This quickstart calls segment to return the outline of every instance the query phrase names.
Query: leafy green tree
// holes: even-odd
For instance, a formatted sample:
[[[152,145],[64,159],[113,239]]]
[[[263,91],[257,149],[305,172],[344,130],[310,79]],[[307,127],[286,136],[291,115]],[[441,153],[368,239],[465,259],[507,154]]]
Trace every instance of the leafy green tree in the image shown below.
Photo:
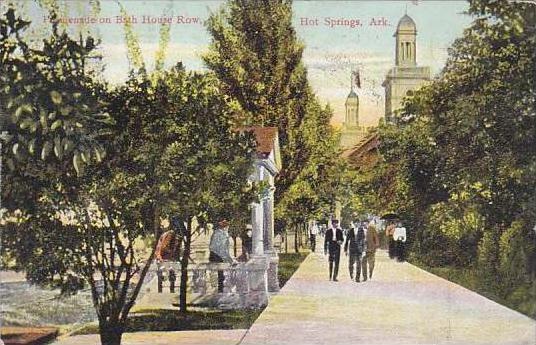
[[[209,52],[204,56],[205,63],[215,74],[220,81],[224,90],[236,103],[241,112],[237,122],[244,124],[262,126],[274,126],[278,128],[282,154],[283,168],[276,180],[276,218],[285,217],[278,220],[278,225],[283,223],[294,226],[305,221],[311,212],[316,212],[321,201],[313,187],[319,181],[314,181],[319,175],[313,171],[316,164],[323,164],[327,167],[334,165],[337,155],[332,145],[326,145],[335,141],[335,135],[329,123],[333,113],[328,109],[322,109],[308,83],[306,70],[302,62],[303,44],[298,40],[292,24],[292,1],[256,1],[230,0],[222,10],[211,16],[208,22],[208,29],[212,36],[212,41]]]
[[[3,264],[8,263],[11,256],[18,256],[14,268],[25,270],[31,282],[58,282],[66,289],[80,285],[71,278],[68,268],[61,262],[70,254],[65,250],[58,250],[56,257],[53,250],[39,240],[33,241],[33,236],[25,237],[26,233],[49,232],[61,223],[58,218],[70,216],[60,212],[65,203],[76,198],[78,186],[85,167],[103,160],[104,152],[101,140],[106,134],[113,122],[105,112],[102,101],[106,92],[104,86],[95,81],[90,62],[98,57],[94,54],[96,42],[90,37],[75,42],[53,24],[51,35],[40,44],[30,46],[31,40],[25,33],[31,23],[17,16],[13,8],[9,8],[0,20],[0,53],[0,111],[2,115],[2,129],[7,135],[2,138],[3,173],[2,194],[3,219],[15,220],[7,225],[2,241]],[[34,258],[34,244],[40,248],[42,255]],[[25,238],[24,243],[20,243],[20,238]]]
[[[16,31],[29,25],[8,12],[2,26],[3,44],[12,50],[2,50],[2,68],[16,77],[19,64],[35,72],[36,88],[26,88],[19,85],[21,78],[2,79],[2,97],[9,101],[14,87],[20,87],[21,97],[31,98],[32,107],[45,109],[63,121],[53,129],[34,122],[42,120],[31,118],[30,129],[20,125],[16,114],[5,122],[8,133],[19,142],[28,141],[28,154],[17,157],[14,143],[8,142],[14,167],[6,174],[10,184],[8,192],[22,192],[25,199],[6,193],[9,201],[2,219],[3,224],[2,249],[3,267],[25,271],[30,282],[60,286],[65,294],[89,285],[98,318],[102,344],[119,344],[128,319],[128,314],[135,302],[153,259],[157,240],[161,232],[161,218],[170,215],[179,215],[189,223],[184,243],[189,244],[193,217],[214,219],[239,207],[247,207],[248,196],[254,194],[247,181],[252,165],[254,143],[251,134],[235,132],[230,121],[233,114],[227,100],[219,90],[216,80],[209,75],[189,74],[180,66],[154,77],[143,72],[133,73],[127,83],[112,90],[96,86],[93,78],[83,73],[85,48],[56,31],[41,51],[32,50],[22,55],[16,48],[27,49],[26,42]],[[59,138],[77,140],[71,150],[58,146],[53,156],[33,157],[29,148],[33,139],[39,145],[47,140],[51,131],[56,131]],[[89,114],[110,113],[105,119]],[[82,91],[86,99],[68,93]],[[9,106],[7,115],[21,108]],[[66,45],[56,47],[58,36]],[[188,261],[186,255],[182,259],[184,272]],[[71,88],[63,91],[60,81]],[[30,118],[33,111],[20,113]],[[106,160],[100,152],[105,149],[107,153]],[[98,165],[88,163],[103,160]],[[62,110],[63,105],[74,109]]]
[[[253,164],[254,141],[252,135],[241,133],[233,129],[231,120],[234,114],[220,90],[216,79],[209,75],[188,73],[180,64],[170,71],[162,72],[153,87],[147,80],[133,78],[128,86],[121,91],[120,103],[113,106],[125,113],[120,121],[133,131],[125,139],[135,140],[132,144],[133,162],[126,162],[127,166],[117,165],[118,173],[139,164],[142,171],[151,166],[155,169],[142,175],[160,182],[153,187],[151,194],[146,197],[159,205],[161,214],[176,215],[186,224],[186,231],[183,235],[183,251],[181,265],[180,309],[186,313],[187,270],[192,236],[200,228],[194,228],[194,217],[199,225],[217,221],[219,217],[229,217],[243,207],[246,211],[254,191],[248,191],[247,183]],[[141,118],[142,124],[130,123],[136,116]],[[152,143],[170,143],[164,148]]]
[[[301,61],[303,46],[298,43],[291,21],[292,12],[290,1],[258,1],[232,0],[227,2],[226,7],[208,19],[208,28],[213,40],[209,52],[204,57],[205,62],[221,81],[225,92],[233,97],[240,105],[243,111],[246,123],[264,126],[281,126],[286,117],[289,102],[294,99],[289,86]]]
[[[228,1],[224,9],[209,18],[208,27],[213,39],[209,52],[204,57],[205,64],[216,74],[224,89],[238,104],[243,113],[239,120],[244,124],[263,126],[278,126],[285,170],[291,170],[295,160],[291,159],[295,147],[300,145],[297,140],[289,138],[297,134],[292,132],[298,128],[306,115],[305,109],[306,103],[312,96],[307,84],[306,73],[301,63],[303,47],[298,41],[291,22],[291,1]],[[284,188],[278,180],[278,196],[283,193]],[[296,112],[298,103],[302,107]],[[299,170],[294,169],[293,174],[297,174]]]
[[[106,129],[111,122],[100,103],[101,95],[105,93],[104,87],[94,81],[95,72],[90,69],[91,61],[98,58],[95,52],[96,43],[92,37],[88,37],[84,40],[74,41],[65,33],[60,32],[56,23],[52,28],[52,35],[44,40],[40,47],[31,48],[24,33],[28,28],[30,23],[17,16],[11,7],[0,20],[0,111],[2,115],[1,129],[7,133],[2,146],[3,161],[5,165],[3,194],[4,206],[10,210],[23,209],[35,203],[40,184],[47,185],[59,175],[67,178],[82,174],[84,167],[92,161],[101,161],[105,153],[99,142],[99,137],[106,134]]]

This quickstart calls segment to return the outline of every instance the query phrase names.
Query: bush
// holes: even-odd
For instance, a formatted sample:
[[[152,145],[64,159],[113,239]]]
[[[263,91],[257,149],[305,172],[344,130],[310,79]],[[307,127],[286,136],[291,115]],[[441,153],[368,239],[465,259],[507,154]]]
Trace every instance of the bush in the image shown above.
[[[482,235],[484,227],[484,218],[473,208],[462,209],[459,205],[449,202],[443,202],[431,206],[428,213],[429,217],[424,228],[428,231],[423,232],[418,250],[423,260],[427,265],[434,266],[444,266],[469,267],[473,265],[477,256],[478,244]]]

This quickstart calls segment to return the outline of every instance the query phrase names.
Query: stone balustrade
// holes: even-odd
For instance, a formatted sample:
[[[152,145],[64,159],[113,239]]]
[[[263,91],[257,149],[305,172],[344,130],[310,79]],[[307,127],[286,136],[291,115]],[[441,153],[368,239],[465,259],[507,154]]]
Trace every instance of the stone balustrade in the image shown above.
[[[229,296],[235,297],[232,303],[234,308],[238,309],[243,308],[257,308],[265,306],[268,301],[268,292],[267,275],[270,265],[269,260],[264,256],[253,257],[250,261],[233,265],[226,263],[205,263],[189,264],[188,269],[190,293],[199,296],[217,295],[228,304]],[[177,274],[177,283],[180,283],[180,263],[176,262],[165,262],[163,265],[163,276],[165,280],[168,272],[171,267]],[[222,294],[217,294],[217,279],[218,271],[224,271],[224,289]],[[151,268],[151,276],[161,279],[162,277],[157,274],[158,267],[155,263]]]

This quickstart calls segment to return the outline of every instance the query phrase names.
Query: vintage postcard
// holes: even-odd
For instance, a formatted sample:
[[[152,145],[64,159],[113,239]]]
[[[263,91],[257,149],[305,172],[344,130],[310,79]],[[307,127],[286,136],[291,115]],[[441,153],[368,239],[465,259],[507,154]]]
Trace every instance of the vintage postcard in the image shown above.
[[[536,333],[536,2],[500,0],[408,1],[239,0],[0,0],[0,307],[0,344],[114,345],[157,344],[194,345],[373,344],[382,345],[535,345]]]

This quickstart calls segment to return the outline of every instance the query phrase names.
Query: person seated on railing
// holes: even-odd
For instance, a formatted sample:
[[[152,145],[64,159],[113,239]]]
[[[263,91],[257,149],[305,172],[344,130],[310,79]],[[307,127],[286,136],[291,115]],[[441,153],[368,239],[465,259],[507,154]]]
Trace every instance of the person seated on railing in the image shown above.
[[[175,231],[171,229],[165,232],[161,235],[157,244],[155,255],[158,262],[161,262],[165,260],[176,260],[178,255],[178,239]]]
[[[220,263],[227,262],[231,264],[235,264],[235,260],[231,256],[229,252],[229,236],[228,232],[229,226],[229,221],[223,218],[218,224],[218,228],[216,228],[210,240],[209,248],[210,252],[209,258],[209,262]],[[224,274],[223,270],[218,270],[218,292],[221,293],[223,292],[224,282]]]

